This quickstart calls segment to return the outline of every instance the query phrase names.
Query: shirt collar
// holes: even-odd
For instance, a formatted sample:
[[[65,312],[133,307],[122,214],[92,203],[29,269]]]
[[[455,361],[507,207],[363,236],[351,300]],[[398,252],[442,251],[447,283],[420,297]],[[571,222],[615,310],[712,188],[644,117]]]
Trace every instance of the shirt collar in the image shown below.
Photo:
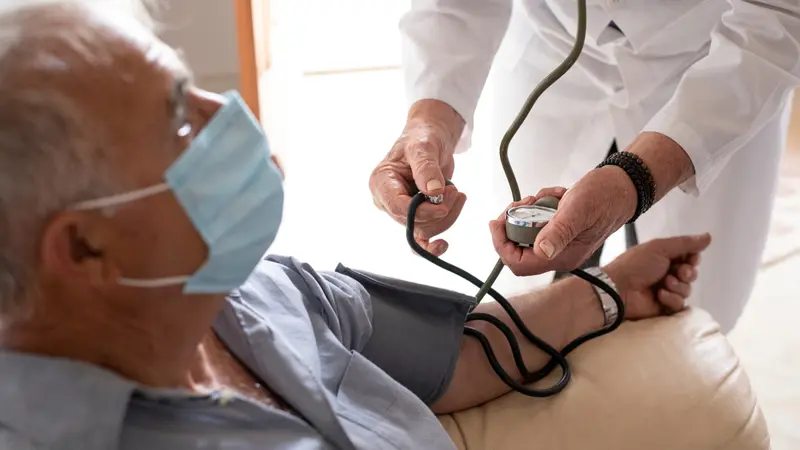
[[[117,448],[130,397],[136,387],[134,383],[99,367],[73,360],[0,351],[0,425],[36,443],[49,447],[56,444],[61,448],[81,448],[87,450]]]

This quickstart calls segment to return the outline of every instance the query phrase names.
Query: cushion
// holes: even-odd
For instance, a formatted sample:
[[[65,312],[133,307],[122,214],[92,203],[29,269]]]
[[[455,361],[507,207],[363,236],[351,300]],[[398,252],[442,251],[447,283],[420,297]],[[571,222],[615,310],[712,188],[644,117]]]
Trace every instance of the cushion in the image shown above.
[[[625,323],[613,333],[586,343],[569,356],[573,377],[566,389],[554,397],[539,399],[511,393],[479,407],[440,417],[441,422],[460,450],[534,449],[555,450],[766,450],[770,447],[767,426],[746,374],[732,348],[707,312],[692,308],[672,316]],[[552,384],[557,374],[552,374],[545,382]]]

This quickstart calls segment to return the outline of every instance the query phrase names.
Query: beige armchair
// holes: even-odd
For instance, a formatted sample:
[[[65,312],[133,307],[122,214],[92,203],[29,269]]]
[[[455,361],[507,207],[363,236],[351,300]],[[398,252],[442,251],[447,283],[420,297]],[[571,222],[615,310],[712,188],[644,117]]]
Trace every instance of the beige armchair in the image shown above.
[[[571,384],[559,395],[545,399],[536,399],[513,393],[482,406],[439,418],[460,450],[513,450],[517,449],[568,450],[766,450],[770,448],[767,426],[747,377],[731,347],[709,315],[702,310],[688,310],[675,316],[626,323],[613,333],[585,344],[569,357],[573,373]]]

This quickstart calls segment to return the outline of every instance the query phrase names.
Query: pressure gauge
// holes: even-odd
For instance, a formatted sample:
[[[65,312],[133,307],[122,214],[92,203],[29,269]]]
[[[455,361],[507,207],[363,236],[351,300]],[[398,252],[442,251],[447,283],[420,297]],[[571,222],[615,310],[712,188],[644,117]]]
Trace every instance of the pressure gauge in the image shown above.
[[[532,205],[524,205],[510,208],[506,213],[506,234],[508,239],[523,247],[532,247],[539,232],[554,216],[557,210],[558,199],[553,197],[544,197],[536,202]]]

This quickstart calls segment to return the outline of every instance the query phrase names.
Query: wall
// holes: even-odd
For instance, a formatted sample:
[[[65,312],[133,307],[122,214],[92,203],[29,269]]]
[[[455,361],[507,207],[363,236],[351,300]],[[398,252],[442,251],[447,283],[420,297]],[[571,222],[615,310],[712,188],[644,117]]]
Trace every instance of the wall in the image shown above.
[[[239,63],[237,50],[234,9],[232,0],[163,0],[164,10],[160,17],[165,24],[165,28],[161,33],[162,38],[171,45],[182,50],[194,72],[197,85],[208,90],[219,92],[239,88]]]

